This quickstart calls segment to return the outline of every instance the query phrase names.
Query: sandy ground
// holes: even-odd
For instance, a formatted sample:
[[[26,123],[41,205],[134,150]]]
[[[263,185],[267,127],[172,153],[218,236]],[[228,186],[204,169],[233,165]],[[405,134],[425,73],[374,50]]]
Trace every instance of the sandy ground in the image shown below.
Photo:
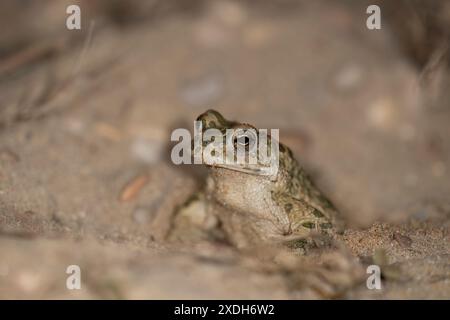
[[[438,75],[424,84],[424,72],[408,60],[386,21],[381,30],[369,31],[366,27],[365,2],[285,1],[256,5],[227,1],[195,2],[188,8],[179,4],[158,5],[159,1],[133,2],[135,11],[103,1],[81,1],[83,30],[70,32],[65,27],[67,1],[49,1],[18,8],[14,1],[5,1],[1,10],[0,79],[0,298],[124,298],[246,298],[282,299],[359,298],[450,298],[450,110],[448,90],[442,89],[448,79],[448,69],[438,69]],[[287,144],[342,213],[349,225],[337,248],[300,257],[274,248],[260,248],[251,252],[239,252],[221,243],[173,243],[166,240],[175,211],[202,183],[206,170],[198,166],[178,167],[170,164],[170,132],[181,126],[192,130],[195,117],[208,108],[219,109],[225,116],[265,128],[279,128],[282,141]],[[382,266],[382,290],[368,290],[366,268],[369,264]],[[78,264],[82,273],[82,290],[66,289],[66,267]],[[7,26],[17,22],[17,29]]]

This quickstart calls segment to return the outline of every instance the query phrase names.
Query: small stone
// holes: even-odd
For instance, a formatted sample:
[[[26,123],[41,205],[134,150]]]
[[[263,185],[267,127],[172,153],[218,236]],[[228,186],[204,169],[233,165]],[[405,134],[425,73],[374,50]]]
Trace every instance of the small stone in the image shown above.
[[[41,280],[40,276],[35,273],[29,272],[28,271],[20,273],[17,280],[18,284],[23,291],[27,293],[31,293],[34,292],[40,288],[41,288]]]
[[[387,98],[383,98],[375,101],[370,105],[368,111],[367,115],[369,123],[378,129],[385,130],[393,127],[396,121],[396,109],[394,104],[392,100]]]
[[[267,24],[252,24],[247,27],[243,32],[243,39],[246,45],[250,47],[259,47],[263,46],[271,41],[275,37],[275,32],[272,27],[267,26]]]
[[[133,213],[133,217],[134,221],[140,224],[144,224],[149,222],[151,219],[151,215],[148,209],[147,208],[139,207],[135,209]]]
[[[68,118],[65,122],[63,128],[69,132],[76,135],[80,135],[84,133],[86,129],[86,125],[84,121],[81,119],[71,117],[73,118]]]
[[[194,200],[180,210],[180,215],[181,215],[188,218],[194,225],[200,226],[204,226],[204,225],[207,220],[207,215],[206,206],[203,198],[201,198],[197,200]]]
[[[398,232],[394,232],[393,235],[393,239],[398,242],[401,246],[407,248],[411,246],[412,244],[412,240],[408,236],[402,235],[402,234]]]
[[[134,140],[131,145],[131,152],[134,157],[139,160],[148,164],[154,164],[158,162],[161,158],[162,153],[163,149],[163,145],[160,141],[156,140],[151,140],[138,137]]]
[[[246,12],[241,4],[233,1],[217,1],[213,2],[209,14],[219,20],[220,22],[229,27],[238,27],[246,20],[247,16]]]
[[[358,86],[361,81],[363,76],[363,72],[360,66],[355,64],[350,64],[341,69],[337,74],[335,78],[335,86],[340,90],[344,91],[348,91],[354,89]]]

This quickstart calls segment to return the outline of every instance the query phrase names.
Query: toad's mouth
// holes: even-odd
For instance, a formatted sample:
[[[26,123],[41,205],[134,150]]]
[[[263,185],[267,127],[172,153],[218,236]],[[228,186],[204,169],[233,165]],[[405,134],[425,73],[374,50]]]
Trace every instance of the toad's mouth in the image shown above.
[[[249,165],[226,164],[207,164],[208,166],[213,167],[217,167],[234,171],[255,175],[266,175],[265,172],[271,167],[263,167],[256,165],[255,166]]]
[[[204,163],[208,166],[212,168],[220,168],[234,171],[246,174],[264,176],[270,177],[272,179],[276,178],[278,170],[278,165],[267,165],[257,164],[241,163],[243,164],[237,163],[220,163],[209,158],[210,159],[205,159]]]

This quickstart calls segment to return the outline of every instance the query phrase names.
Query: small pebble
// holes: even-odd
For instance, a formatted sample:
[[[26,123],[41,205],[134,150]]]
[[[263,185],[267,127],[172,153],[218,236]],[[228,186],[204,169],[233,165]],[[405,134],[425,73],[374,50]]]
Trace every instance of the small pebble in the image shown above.
[[[138,207],[134,210],[133,215],[133,220],[139,224],[144,224],[149,222],[151,217],[150,217],[151,215],[148,209],[143,207]]]
[[[20,273],[17,279],[18,284],[21,288],[21,289],[27,293],[31,293],[34,292],[40,288],[41,288],[41,277],[35,273],[30,272],[26,271],[28,272],[24,272]]]
[[[241,25],[245,21],[247,17],[246,11],[242,5],[236,2],[232,1],[216,1],[212,2],[210,10],[209,15],[213,17],[225,25],[229,27],[237,27]]]
[[[161,142],[156,140],[151,140],[138,137],[134,140],[131,145],[131,152],[134,157],[139,160],[148,164],[154,164],[158,162],[161,158],[163,150],[163,146]]]
[[[393,235],[393,239],[398,242],[401,246],[407,248],[411,246],[412,244],[412,239],[407,236],[403,235],[398,232],[394,232]]]
[[[355,64],[351,64],[346,66],[340,70],[337,74],[335,78],[335,85],[337,89],[344,91],[348,91],[356,88],[360,84],[363,77],[363,72],[360,66]]]
[[[76,118],[68,118],[64,123],[63,128],[69,132],[76,135],[80,135],[84,133],[86,129],[86,125],[84,121],[82,119]]]
[[[243,39],[246,45],[250,47],[259,47],[263,46],[271,41],[275,36],[275,31],[273,27],[266,24],[254,24],[248,26],[243,32]]]
[[[396,122],[396,107],[392,100],[387,98],[383,98],[375,101],[370,105],[368,111],[367,116],[369,123],[373,125],[375,128],[384,130],[392,127]]]

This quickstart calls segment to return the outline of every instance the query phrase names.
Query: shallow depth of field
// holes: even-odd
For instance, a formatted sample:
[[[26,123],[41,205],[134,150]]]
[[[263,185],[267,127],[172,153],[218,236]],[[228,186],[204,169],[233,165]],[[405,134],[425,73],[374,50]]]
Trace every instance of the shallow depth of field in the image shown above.
[[[450,299],[450,35],[450,1],[267,1],[57,0],[22,1],[8,0],[0,2],[0,298],[83,299],[87,298],[152,299],[226,298],[241,299],[405,298],[410,299]],[[223,243],[203,241],[187,241],[168,241],[176,209],[203,185],[207,170],[201,166],[174,166],[170,159],[170,134],[175,127],[193,130],[194,119],[208,108],[215,108],[229,118],[264,128],[279,128],[281,141],[289,146],[319,187],[333,200],[348,224],[337,249],[301,256],[270,246],[241,252]],[[81,6],[82,30],[66,30],[66,7],[72,3]],[[366,29],[367,6],[376,3],[381,7],[382,30]],[[375,264],[382,269],[382,290],[368,290],[366,267]],[[67,266],[80,266],[82,290],[66,289]]]

